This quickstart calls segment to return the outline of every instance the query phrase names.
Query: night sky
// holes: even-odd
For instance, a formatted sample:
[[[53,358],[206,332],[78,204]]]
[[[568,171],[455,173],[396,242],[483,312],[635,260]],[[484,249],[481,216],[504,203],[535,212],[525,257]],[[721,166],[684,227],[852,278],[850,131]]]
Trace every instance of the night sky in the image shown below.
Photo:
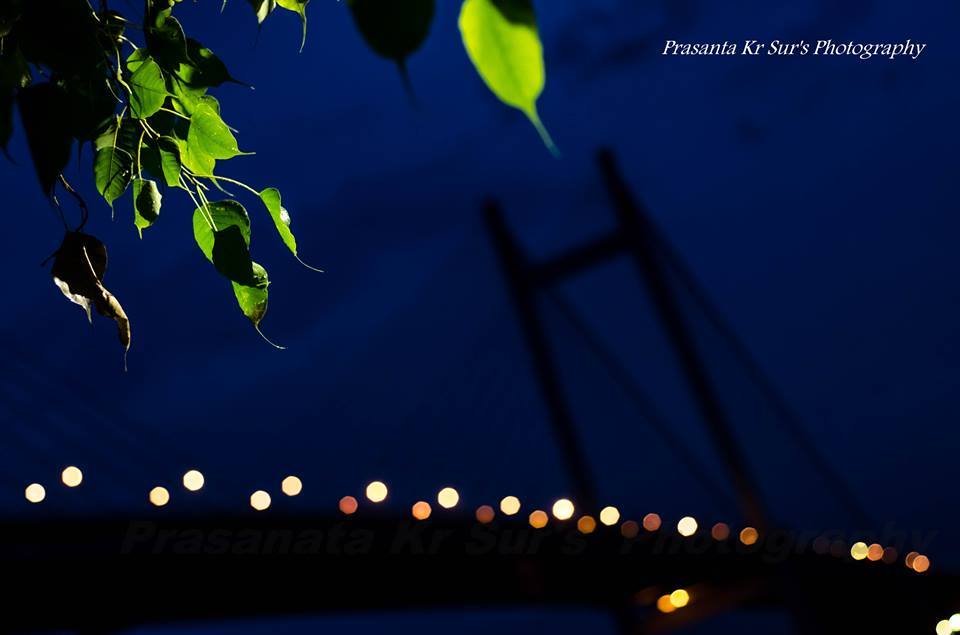
[[[88,229],[111,249],[106,282],[132,320],[133,340],[126,374],[113,323],[95,316],[92,328],[38,265],[59,245],[61,225],[37,186],[21,130],[16,133],[0,178],[7,224],[0,237],[7,292],[0,333],[4,356],[0,378],[0,513],[10,517],[144,513],[154,484],[172,489],[171,509],[211,512],[242,511],[254,489],[278,490],[281,477],[297,473],[306,485],[300,498],[274,501],[285,512],[324,513],[375,477],[388,482],[397,513],[449,483],[458,487],[467,510],[510,493],[541,507],[571,491],[481,212],[486,196],[499,198],[520,241],[540,259],[613,227],[612,213],[595,167],[595,149],[611,146],[635,192],[801,418],[810,436],[854,491],[873,522],[865,528],[838,502],[691,302],[687,307],[772,514],[781,525],[802,529],[939,531],[928,551],[936,567],[960,567],[960,516],[953,491],[960,418],[960,211],[958,3],[863,0],[721,1],[707,0],[540,0],[538,10],[549,76],[539,110],[564,156],[552,159],[522,115],[497,102],[477,76],[458,41],[456,1],[440,0],[430,40],[408,63],[419,106],[411,105],[394,66],[367,50],[343,2],[312,0],[307,47],[298,55],[300,25],[291,13],[274,14],[260,33],[247,3],[232,0],[221,16],[218,2],[183,3],[177,10],[187,32],[214,50],[252,90],[233,84],[214,91],[243,148],[257,153],[218,165],[218,173],[282,191],[304,260],[327,271],[313,274],[290,257],[257,202],[237,193],[253,216],[253,254],[271,272],[270,310],[261,327],[284,351],[265,345],[237,309],[230,286],[206,261],[192,239],[190,200],[168,191],[159,222],[138,240],[127,194],[114,219],[92,188],[89,148],[68,174],[94,208]],[[631,262],[624,258],[558,287],[671,422],[671,428],[726,492],[707,492],[672,454],[555,305],[542,305],[602,499],[637,519],[646,512],[739,522],[731,488],[697,417]],[[660,57],[664,40],[827,39],[929,44],[921,59]],[[491,613],[469,629],[511,632],[541,628],[543,615]],[[83,467],[85,484],[74,492],[57,485],[59,471],[68,463]],[[180,474],[193,466],[205,472],[208,486],[191,496],[179,486]],[[22,488],[32,480],[46,484],[49,496],[41,506],[25,503]],[[375,618],[321,620],[325,628],[378,627]],[[407,615],[405,630],[442,629],[445,620]],[[601,630],[612,628],[607,618],[577,615],[563,623]],[[256,632],[291,633],[316,627],[295,621]]]

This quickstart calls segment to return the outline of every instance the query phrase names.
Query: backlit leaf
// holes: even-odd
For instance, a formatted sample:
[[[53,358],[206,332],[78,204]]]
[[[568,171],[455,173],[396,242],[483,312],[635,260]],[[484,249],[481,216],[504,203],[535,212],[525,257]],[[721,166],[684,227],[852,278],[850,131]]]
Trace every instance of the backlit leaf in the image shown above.
[[[153,59],[148,59],[138,66],[136,71],[132,73],[128,82],[131,89],[130,106],[131,115],[137,119],[146,119],[160,110],[167,96],[167,92],[163,75],[159,66]]]
[[[196,108],[191,118],[187,139],[187,144],[190,154],[195,157],[202,155],[215,159],[229,159],[241,154],[235,138],[218,113],[207,103],[201,103]]]
[[[282,206],[280,192],[275,188],[268,188],[260,192],[260,197],[268,211],[280,236],[284,243],[293,254],[297,256],[297,249],[296,240],[289,227],[291,221],[288,211]]]
[[[142,230],[148,228],[154,224],[160,214],[162,196],[155,182],[148,179],[136,179],[133,183],[133,191],[135,224],[142,239]]]
[[[256,262],[252,262],[253,276],[253,284],[245,285],[234,282],[232,284],[236,299],[242,311],[255,327],[258,327],[268,309],[268,292],[269,280],[266,270]]]
[[[253,8],[257,18],[258,24],[262,24],[264,21],[275,8],[277,3],[276,0],[248,0],[249,3]]]
[[[460,11],[459,25],[465,49],[481,77],[494,94],[503,102],[522,111],[530,119],[548,148],[555,153],[556,148],[541,121],[537,109],[537,102],[545,85],[545,69],[542,47],[531,0],[465,0]]]
[[[133,157],[127,151],[115,144],[109,144],[97,150],[94,156],[94,174],[97,190],[111,207],[114,201],[124,193],[131,181],[133,170]]]
[[[248,214],[241,204],[232,200],[211,203],[203,209],[194,210],[193,225],[195,240],[203,253],[222,275],[234,282],[246,285],[254,284],[252,264],[249,251],[250,237],[250,223]]]
[[[307,26],[306,7],[310,0],[276,0],[276,2],[280,7],[296,13],[300,16],[302,27],[302,37],[300,49],[302,52],[306,40]]]

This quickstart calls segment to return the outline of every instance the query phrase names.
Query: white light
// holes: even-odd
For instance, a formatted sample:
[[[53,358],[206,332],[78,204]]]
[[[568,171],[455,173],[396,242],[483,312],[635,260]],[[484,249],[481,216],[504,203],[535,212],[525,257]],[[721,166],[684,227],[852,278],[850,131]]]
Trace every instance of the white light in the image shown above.
[[[32,483],[25,488],[25,499],[32,503],[39,503],[43,501],[45,497],[45,488],[41,485],[37,483]]]
[[[74,466],[68,466],[62,471],[61,478],[64,485],[71,488],[79,486],[83,479],[83,475],[80,469]]]
[[[194,492],[199,491],[204,485],[205,480],[203,474],[197,470],[191,469],[184,474],[182,479],[184,487],[188,490]]]
[[[271,498],[269,494],[263,490],[259,490],[250,495],[250,504],[252,508],[258,511],[263,511],[269,508],[271,504]]]

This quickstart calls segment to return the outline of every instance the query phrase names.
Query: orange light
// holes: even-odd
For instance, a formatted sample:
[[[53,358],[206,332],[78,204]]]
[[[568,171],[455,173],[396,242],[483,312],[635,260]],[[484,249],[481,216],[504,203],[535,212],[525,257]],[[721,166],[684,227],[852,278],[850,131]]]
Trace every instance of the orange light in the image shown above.
[[[739,536],[741,541],[743,545],[749,546],[754,545],[757,541],[759,537],[759,533],[755,528],[751,527],[746,527],[741,531]]]
[[[714,525],[711,530],[711,534],[714,539],[718,541],[723,541],[728,539],[730,534],[730,529],[728,525],[724,523],[720,522]]]
[[[914,562],[919,553],[915,551],[911,551],[906,555],[905,560],[905,564],[907,568],[913,569]]]
[[[930,561],[928,557],[924,555],[917,555],[913,562],[913,570],[918,573],[924,573],[929,570],[930,566]]]
[[[495,514],[495,510],[490,505],[482,505],[476,511],[476,518],[479,523],[484,524],[489,524],[494,520]]]
[[[880,561],[883,557],[883,553],[884,551],[882,546],[876,543],[875,543],[868,546],[867,558],[869,561],[874,562]]]
[[[649,513],[643,517],[643,528],[649,532],[653,532],[659,530],[662,522],[660,516],[655,513]]]
[[[594,532],[596,528],[596,521],[590,516],[584,516],[579,519],[577,523],[577,527],[580,532],[584,534],[590,534]]]
[[[621,527],[621,533],[623,537],[628,539],[632,539],[636,538],[639,533],[639,528],[638,523],[632,520],[628,520],[623,523]]]
[[[500,503],[500,509],[505,515],[510,516],[517,514],[519,512],[521,505],[519,499],[514,496],[507,496],[502,499]]]
[[[534,510],[529,516],[529,523],[533,528],[538,529],[545,527],[547,524],[549,519],[547,513],[541,510]]]
[[[677,525],[677,530],[683,537],[690,537],[696,533],[698,526],[697,521],[692,517],[687,516],[680,520]]]
[[[339,510],[346,515],[352,515],[358,510],[358,500],[352,496],[343,496],[339,502]]]
[[[431,514],[431,506],[426,501],[419,501],[412,506],[412,515],[418,520],[425,520],[429,518]]]
[[[657,601],[656,605],[658,610],[663,613],[668,614],[673,612],[677,609],[672,603],[669,595],[662,595]]]

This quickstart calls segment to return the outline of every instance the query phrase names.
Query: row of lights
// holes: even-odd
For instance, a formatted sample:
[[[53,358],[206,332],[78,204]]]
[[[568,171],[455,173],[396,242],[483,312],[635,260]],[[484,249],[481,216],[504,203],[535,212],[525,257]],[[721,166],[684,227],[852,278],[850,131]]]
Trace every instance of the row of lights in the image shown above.
[[[936,627],[936,635],[950,635],[954,633],[960,632],[960,613],[955,613],[948,619],[939,621]]]
[[[863,542],[855,542],[850,549],[850,556],[856,561],[882,562],[888,564],[896,562],[898,553],[894,547],[884,547],[877,543],[869,545]],[[931,563],[928,556],[912,551],[906,555],[904,562],[907,567],[917,573],[924,573],[928,571]]]
[[[857,542],[850,547],[849,552],[853,560],[891,563],[897,560],[896,549],[875,543],[868,546],[865,542]],[[575,515],[575,506],[569,499],[561,498],[554,503],[551,510],[556,520],[567,521]],[[385,501],[389,493],[387,485],[380,481],[373,481],[366,486],[365,495],[370,502],[379,503]],[[911,551],[905,558],[906,567],[918,573],[924,573],[930,569],[930,557]],[[445,487],[437,493],[437,504],[444,509],[452,509],[458,505],[461,497],[455,488]],[[182,483],[187,491],[196,492],[203,488],[205,480],[200,470],[192,469],[183,474]],[[830,542],[824,536],[814,542],[814,552],[842,555],[845,547],[841,541]],[[75,466],[68,466],[61,471],[61,482],[70,489],[79,486],[83,480],[82,471]],[[272,505],[271,495],[266,490],[257,490],[250,495],[249,504],[255,511],[264,511]],[[286,496],[293,497],[301,493],[303,486],[300,478],[290,475],[281,481],[281,490]],[[684,537],[692,537],[698,530],[698,523],[695,518],[686,515],[677,522],[677,532]],[[170,502],[170,493],[164,486],[157,486],[150,490],[148,498],[153,506],[162,507]],[[25,498],[32,503],[40,503],[46,498],[46,489],[39,483],[32,483],[25,488]],[[500,511],[507,516],[517,515],[521,508],[520,500],[511,494],[500,501]],[[606,506],[599,514],[600,523],[606,526],[615,526],[620,520],[620,512],[616,507]],[[429,502],[421,500],[412,505],[411,514],[417,520],[427,520],[433,511]],[[544,528],[549,522],[549,515],[543,510],[536,509],[527,516],[529,525],[536,529]],[[578,519],[576,527],[582,534],[591,534],[597,529],[597,520],[585,514]],[[661,529],[662,520],[657,513],[648,513],[642,520],[642,528],[650,533]],[[754,527],[745,527],[739,533],[739,541],[746,546],[757,544],[760,534]],[[352,496],[344,496],[339,502],[339,510],[346,515],[355,514],[359,507],[357,499]],[[719,542],[730,538],[731,530],[727,524],[720,522],[711,527],[711,536]],[[490,505],[482,505],[476,511],[475,516],[478,522],[485,524],[492,522],[496,512]],[[641,525],[631,519],[621,525],[621,534],[626,538],[632,539],[639,535]],[[682,608],[662,599],[664,607]]]

